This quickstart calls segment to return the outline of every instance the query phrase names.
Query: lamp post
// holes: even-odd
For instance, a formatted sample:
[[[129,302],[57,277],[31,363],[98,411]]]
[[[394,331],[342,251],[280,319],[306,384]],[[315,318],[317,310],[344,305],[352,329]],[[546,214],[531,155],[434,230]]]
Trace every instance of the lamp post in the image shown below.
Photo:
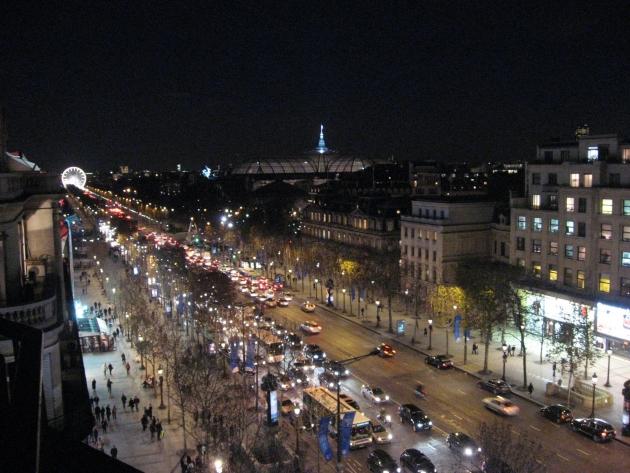
[[[161,366],[158,369],[159,382],[160,388],[160,402],[159,409],[165,409],[165,406],[163,402],[163,380],[164,382],[163,374],[163,370]]]
[[[505,381],[505,373],[507,357],[507,346],[504,342],[502,346],[503,356],[503,363],[502,380]]]
[[[335,371],[336,385],[336,401],[337,407],[336,411],[337,449],[337,465],[336,467],[337,471],[343,471],[342,457],[341,442],[342,435],[341,434],[341,418],[340,391],[340,373],[337,371]]]
[[[216,459],[214,463],[215,472],[218,473],[222,473],[223,471],[223,463],[221,459]]]
[[[592,395],[592,409],[590,415],[591,418],[594,418],[595,414],[595,401],[596,393],[597,377],[596,373],[593,373],[592,378],[592,388],[593,386]]]
[[[607,378],[606,382],[604,386],[607,387],[611,387],[610,380],[609,382],[610,376],[610,366],[612,351],[612,349],[608,349],[606,352],[607,356],[608,356],[607,369]]]
[[[432,326],[433,320],[431,319],[428,320],[429,326],[429,341],[428,350],[431,350],[432,348],[432,332],[433,328]]]
[[[345,313],[346,313],[346,289],[344,288],[342,289],[343,297],[343,308],[342,312]]]
[[[296,455],[299,455],[300,446],[299,443],[299,427],[300,429],[299,422],[300,418],[299,416],[301,411],[299,407],[295,407],[294,410],[295,418],[296,440],[296,446],[295,451]]]
[[[314,282],[315,299],[318,300],[318,297],[317,286],[319,282],[319,279],[315,277]]]
[[[380,327],[380,300],[376,300],[375,302],[376,308],[376,317],[377,321],[376,326],[377,328]]]
[[[292,269],[288,269],[288,275],[289,287],[292,287]]]
[[[405,314],[408,314],[408,312],[409,298],[408,300],[409,290],[407,289],[406,288],[404,292],[405,296]]]
[[[129,313],[127,313],[125,314],[126,322],[127,340],[128,344],[129,343],[131,342],[130,333],[130,328]]]
[[[143,342],[144,340],[142,335],[139,335],[138,338],[138,344],[139,344],[138,348],[140,352],[141,360],[141,365],[140,370],[145,370],[145,367],[143,361]]]

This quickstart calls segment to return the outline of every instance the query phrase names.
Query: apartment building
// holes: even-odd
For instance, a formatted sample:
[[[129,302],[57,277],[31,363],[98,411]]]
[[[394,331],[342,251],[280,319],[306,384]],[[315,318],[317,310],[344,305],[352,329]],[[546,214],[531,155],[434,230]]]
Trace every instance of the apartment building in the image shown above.
[[[630,144],[613,134],[599,135],[580,134],[575,141],[545,144],[538,147],[536,160],[525,166],[525,196],[511,199],[511,223],[510,262],[528,270],[544,295],[556,300],[542,316],[546,321],[545,331],[553,333],[571,310],[570,306],[579,305],[584,315],[595,319],[600,338],[600,344],[630,352],[630,222]]]

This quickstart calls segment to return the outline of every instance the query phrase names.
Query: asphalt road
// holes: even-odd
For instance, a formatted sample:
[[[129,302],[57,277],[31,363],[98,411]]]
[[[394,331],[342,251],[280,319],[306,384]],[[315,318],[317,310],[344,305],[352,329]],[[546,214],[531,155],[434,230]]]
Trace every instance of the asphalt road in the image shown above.
[[[446,445],[445,438],[449,432],[464,431],[474,438],[481,422],[508,422],[514,435],[525,436],[543,443],[543,449],[535,453],[535,459],[547,466],[549,472],[629,472],[630,448],[615,442],[600,444],[573,432],[566,426],[558,425],[540,417],[537,406],[514,396],[512,400],[520,407],[520,414],[513,418],[503,418],[485,409],[480,399],[492,395],[478,388],[474,378],[457,370],[441,371],[425,365],[423,355],[403,346],[395,346],[398,355],[387,360],[373,355],[348,366],[352,374],[342,382],[342,390],[354,398],[370,418],[375,418],[379,410],[361,397],[361,384],[380,386],[394,400],[386,407],[393,420],[392,431],[394,438],[392,444],[382,447],[397,459],[405,448],[417,448],[431,458],[440,472],[467,471]],[[346,359],[367,353],[384,340],[376,334],[318,307],[314,314],[306,314],[299,309],[300,299],[296,299],[286,308],[267,309],[266,313],[281,323],[283,318],[297,323],[308,319],[318,321],[323,327],[323,333],[304,337],[305,343],[316,343],[326,351],[329,359]],[[433,432],[415,434],[409,426],[400,424],[397,414],[398,404],[412,402],[423,408],[433,421]],[[369,448],[351,452],[346,469],[355,472],[364,471]],[[428,394],[426,400],[418,400],[412,391],[417,380],[426,386]],[[300,393],[288,391],[295,400],[301,397]]]

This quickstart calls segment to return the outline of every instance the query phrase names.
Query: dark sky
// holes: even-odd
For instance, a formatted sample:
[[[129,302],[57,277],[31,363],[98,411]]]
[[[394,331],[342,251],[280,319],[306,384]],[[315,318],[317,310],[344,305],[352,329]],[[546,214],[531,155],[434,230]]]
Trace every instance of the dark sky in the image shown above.
[[[326,126],[328,145],[340,150],[421,159],[459,160],[528,158],[533,155],[536,143],[553,136],[568,137],[577,125],[586,122],[594,132],[630,132],[630,5],[626,2],[487,2],[479,1],[347,2],[171,1],[79,2],[6,1],[0,9],[0,97],[9,118],[9,148],[20,149],[46,169],[58,170],[72,163],[90,170],[126,163],[134,167],[167,168],[181,162],[186,168],[199,168],[205,163],[226,163],[254,153],[289,154],[315,147],[320,121]]]

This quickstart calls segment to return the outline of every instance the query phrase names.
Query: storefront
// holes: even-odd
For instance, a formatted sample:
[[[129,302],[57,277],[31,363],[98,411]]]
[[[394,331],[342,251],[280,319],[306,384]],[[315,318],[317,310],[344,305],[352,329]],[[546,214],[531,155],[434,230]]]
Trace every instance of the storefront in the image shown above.
[[[83,352],[99,352],[110,351],[114,349],[114,340],[105,321],[98,317],[79,317],[77,321],[79,333],[80,344]]]
[[[626,307],[620,307],[599,302],[597,305],[596,320],[596,328],[597,334],[605,339],[605,347],[601,348],[611,349],[617,354],[630,357],[630,308]]]

